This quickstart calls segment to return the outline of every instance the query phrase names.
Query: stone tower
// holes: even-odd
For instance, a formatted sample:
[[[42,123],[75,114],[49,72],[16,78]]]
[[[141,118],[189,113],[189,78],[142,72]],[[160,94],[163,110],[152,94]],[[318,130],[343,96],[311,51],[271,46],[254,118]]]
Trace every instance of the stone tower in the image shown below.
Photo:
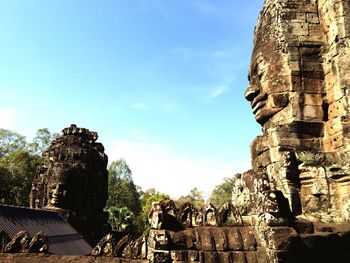
[[[98,137],[97,133],[84,128],[80,128],[75,125],[71,126],[62,130],[62,135],[53,141],[48,149],[44,154],[33,181],[30,196],[30,207],[57,211],[63,215],[91,244],[94,244],[101,238],[103,226],[107,223],[108,217],[103,211],[108,197],[108,175],[106,167],[108,160],[107,156],[104,152],[104,148],[102,144],[96,142]]]
[[[350,109],[349,105],[350,85],[350,2],[334,0],[306,0],[302,1],[280,0],[266,0],[255,30],[254,48],[249,73],[250,84],[244,96],[250,101],[256,120],[261,124],[263,133],[255,139],[251,145],[252,165],[254,169],[262,169],[269,177],[271,188],[282,192],[289,202],[290,208],[294,216],[301,216],[316,222],[344,222],[350,220],[350,182],[349,156],[350,152]]]

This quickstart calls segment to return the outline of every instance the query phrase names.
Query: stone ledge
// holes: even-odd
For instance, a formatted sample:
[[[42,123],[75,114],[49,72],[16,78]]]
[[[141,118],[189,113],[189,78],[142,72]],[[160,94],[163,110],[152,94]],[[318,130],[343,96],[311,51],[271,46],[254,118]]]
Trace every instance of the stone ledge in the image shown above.
[[[0,263],[23,263],[21,262],[29,263],[36,263],[40,262],[55,263],[53,262],[68,263],[74,262],[83,263],[148,263],[148,260],[136,260],[126,259],[107,257],[82,256],[57,255],[42,254],[24,253],[16,253],[12,254],[6,253],[0,253]]]

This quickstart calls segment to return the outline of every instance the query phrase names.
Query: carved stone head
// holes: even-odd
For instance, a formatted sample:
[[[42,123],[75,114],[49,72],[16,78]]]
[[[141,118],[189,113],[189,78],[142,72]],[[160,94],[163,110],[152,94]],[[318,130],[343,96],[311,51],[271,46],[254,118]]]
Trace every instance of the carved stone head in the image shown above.
[[[289,102],[289,93],[291,89],[290,72],[286,66],[286,61],[285,54],[282,53],[278,39],[278,32],[272,32],[269,29],[274,22],[274,18],[268,11],[264,15],[264,19],[260,19],[256,29],[254,47],[252,55],[250,68],[248,73],[249,85],[245,93],[246,99],[251,102],[251,106],[257,122],[263,125],[272,117],[287,106]]]
[[[47,207],[51,207],[74,210],[82,210],[84,205],[87,205],[84,202],[84,198],[87,194],[87,186],[88,180],[87,175],[82,167],[78,165],[73,166],[65,164],[61,164],[57,163],[59,164],[54,164],[48,172]]]

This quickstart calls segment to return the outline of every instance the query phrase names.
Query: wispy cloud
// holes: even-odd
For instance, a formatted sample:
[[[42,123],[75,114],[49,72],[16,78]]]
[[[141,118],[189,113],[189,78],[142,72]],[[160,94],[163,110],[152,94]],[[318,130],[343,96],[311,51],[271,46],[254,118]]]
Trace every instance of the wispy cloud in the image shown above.
[[[206,49],[192,48],[181,46],[171,49],[170,51],[173,55],[179,57],[185,62],[189,62],[189,61],[198,63],[198,61],[201,61],[201,66],[207,69],[209,74],[224,75],[224,76],[231,75],[238,69],[243,69],[241,68],[247,66],[243,63],[239,62],[241,56],[239,53],[238,49],[224,47],[220,49]]]
[[[0,127],[6,129],[14,129],[15,125],[15,117],[16,113],[14,109],[4,108],[6,109],[0,109]]]
[[[228,23],[232,21],[234,21],[235,16],[231,15],[236,11],[237,7],[237,4],[232,1],[222,1],[200,0],[193,0],[189,1],[185,0],[182,0],[182,3],[188,6],[190,9],[199,14]]]
[[[222,59],[229,60],[234,59],[238,57],[237,50],[231,49],[217,49],[219,50],[214,50],[210,52],[210,57],[214,59]]]
[[[138,102],[133,104],[132,103],[131,107],[137,109],[141,109],[143,110],[148,109],[148,105],[142,102]]]
[[[205,14],[216,15],[216,16],[221,15],[223,14],[223,10],[218,5],[208,1],[204,1],[202,0],[200,1],[191,1],[191,3],[193,6],[193,8],[200,12]]]
[[[183,111],[183,109],[179,103],[171,102],[165,102],[167,103],[162,103],[161,106],[162,110],[163,110],[170,113],[178,113]]]
[[[212,102],[219,97],[227,92],[233,87],[233,83],[234,77],[230,77],[221,84],[211,87],[207,87],[203,89],[204,91],[205,89],[206,93],[205,95],[201,97],[201,100],[206,103],[210,103]]]
[[[217,97],[221,95],[229,89],[229,86],[227,85],[220,85],[215,87],[211,90],[210,94],[210,98],[212,98],[212,99]]]
[[[249,160],[238,163],[224,163],[216,159],[212,156],[189,156],[185,153],[178,153],[168,145],[147,141],[119,140],[114,142],[111,148],[106,150],[109,154],[109,160],[112,161],[121,158],[125,159],[133,172],[133,177],[136,184],[140,186],[145,190],[152,187],[162,192],[168,193],[173,197],[178,197],[189,193],[192,188],[196,187],[205,192],[208,197],[213,188],[222,182],[223,178],[232,176],[235,172],[242,172],[249,169]]]
[[[184,47],[176,47],[171,50],[171,54],[172,53],[179,56],[183,59],[187,61],[191,59],[197,58],[200,57],[208,57],[208,53],[206,52],[204,52],[190,48]]]

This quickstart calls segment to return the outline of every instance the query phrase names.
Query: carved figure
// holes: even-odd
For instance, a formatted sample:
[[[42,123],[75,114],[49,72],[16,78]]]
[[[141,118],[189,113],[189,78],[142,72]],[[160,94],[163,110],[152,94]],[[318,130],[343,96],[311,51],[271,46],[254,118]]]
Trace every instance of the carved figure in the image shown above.
[[[17,233],[5,247],[4,252],[7,253],[14,253],[27,252],[29,247],[30,239],[29,234],[25,231],[21,231]]]
[[[0,233],[0,252],[4,252],[6,246],[11,240],[9,236],[7,235],[5,231],[1,230]]]
[[[186,202],[181,207],[178,213],[178,219],[184,228],[191,228],[192,226],[192,216],[195,209],[195,208],[193,205],[193,204]]]
[[[116,242],[113,235],[111,233],[104,236],[93,249],[91,255],[94,256],[100,256],[113,257],[115,252]]]
[[[147,257],[147,246],[146,237],[144,236],[142,236],[140,237],[134,241],[129,242],[127,246],[125,248],[123,252],[123,256],[124,258],[135,259],[146,259]]]
[[[219,225],[222,226],[238,226],[243,225],[243,221],[241,216],[237,209],[235,208],[231,202],[227,202],[219,209],[217,218],[218,216]]]
[[[183,229],[183,227],[176,217],[177,209],[173,200],[163,200],[159,202],[153,202],[151,208],[149,212],[148,217],[149,224],[150,224],[152,229],[165,229],[174,231],[178,231]]]
[[[31,253],[48,253],[49,249],[49,241],[47,235],[41,231],[40,231],[33,237],[29,244],[28,248],[28,252]]]
[[[148,220],[150,225],[152,229],[162,229],[163,219],[163,211],[161,203],[157,202],[153,202],[152,205],[151,209],[148,215]]]
[[[122,239],[120,239],[116,245],[114,252],[114,255],[118,257],[122,257],[122,255],[124,250],[131,241],[131,236],[129,235],[124,236]]]
[[[205,207],[204,212],[204,225],[207,226],[217,226],[217,210],[215,206],[212,204],[210,203]]]
[[[195,227],[199,226],[203,226],[203,212],[200,210],[196,208],[194,208],[192,214],[192,226]]]

